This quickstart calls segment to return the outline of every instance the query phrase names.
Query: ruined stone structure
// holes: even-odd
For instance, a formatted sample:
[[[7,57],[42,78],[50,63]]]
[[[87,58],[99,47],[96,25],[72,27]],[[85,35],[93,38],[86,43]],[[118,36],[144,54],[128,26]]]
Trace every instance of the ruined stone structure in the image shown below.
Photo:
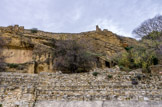
[[[127,73],[128,72],[120,72],[118,68],[112,69],[96,69],[88,73],[70,74],[63,74],[59,72],[55,73],[46,73],[46,72],[38,74],[34,74],[12,73],[0,73],[0,103],[5,107],[43,107],[43,105],[47,107],[62,107],[64,106],[57,106],[55,104],[60,101],[84,101],[85,103],[88,101],[93,103],[93,101],[105,101],[105,105],[107,104],[106,101],[116,101],[115,105],[119,101],[130,101],[124,105],[128,105],[130,107],[136,107],[135,105],[133,106],[131,102],[136,102],[136,106],[142,103],[146,106],[139,106],[142,107],[148,107],[152,104],[156,107],[162,107],[162,76],[158,75],[142,74],[140,70]],[[96,76],[93,75],[93,72],[98,72],[100,73]],[[131,83],[134,78],[138,84]],[[75,107],[75,103],[70,106]],[[98,107],[104,107],[103,105]],[[53,106],[50,104],[54,103]],[[88,105],[84,107],[89,107]],[[60,102],[60,105],[63,103]],[[94,106],[97,107],[99,106]],[[150,105],[149,104],[150,101]]]

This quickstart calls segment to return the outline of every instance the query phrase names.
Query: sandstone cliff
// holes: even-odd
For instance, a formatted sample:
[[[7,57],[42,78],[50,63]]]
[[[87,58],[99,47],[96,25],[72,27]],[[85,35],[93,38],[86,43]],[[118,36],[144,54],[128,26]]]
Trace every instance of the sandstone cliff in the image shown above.
[[[18,64],[18,69],[14,70],[14,67],[10,67],[10,71],[16,71],[32,73],[36,73],[44,71],[47,72],[52,72],[53,70],[52,64],[52,60],[48,60],[46,59],[51,59],[52,55],[51,56],[50,50],[52,49],[51,45],[53,40],[74,40],[79,41],[86,40],[89,45],[94,47],[94,51],[93,54],[97,56],[99,58],[101,67],[106,67],[105,62],[106,60],[109,64],[109,68],[110,67],[112,62],[111,59],[115,54],[126,51],[124,49],[124,45],[129,45],[137,43],[137,41],[133,39],[122,37],[120,37],[113,33],[107,30],[103,30],[103,32],[97,25],[96,27],[96,31],[85,32],[79,33],[51,33],[47,32],[39,31],[36,33],[31,33],[31,30],[24,29],[24,27],[16,25],[14,26],[4,27],[0,27],[0,37],[2,37],[5,42],[4,48],[3,50],[3,54],[5,57],[5,62],[9,64],[9,65]],[[19,67],[20,65],[24,65],[23,67]]]

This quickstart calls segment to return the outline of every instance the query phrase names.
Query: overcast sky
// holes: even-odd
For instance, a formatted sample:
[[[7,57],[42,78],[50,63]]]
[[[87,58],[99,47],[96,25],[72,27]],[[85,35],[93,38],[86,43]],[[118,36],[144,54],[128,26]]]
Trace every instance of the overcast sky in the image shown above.
[[[37,28],[41,30],[53,32],[68,32],[72,33],[88,31],[95,30],[95,26],[98,25],[103,29],[107,29],[116,33],[120,35],[128,36],[132,36],[131,32],[135,28],[142,22],[147,19],[153,17],[158,14],[162,14],[162,0],[0,0],[0,26],[5,26],[17,24],[24,26],[28,29],[31,28]]]

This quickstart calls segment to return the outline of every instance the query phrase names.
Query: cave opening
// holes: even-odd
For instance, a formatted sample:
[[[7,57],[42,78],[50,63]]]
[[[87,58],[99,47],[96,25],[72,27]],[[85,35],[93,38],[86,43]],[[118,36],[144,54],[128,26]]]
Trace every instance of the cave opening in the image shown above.
[[[106,61],[105,62],[105,66],[109,68],[110,68],[110,62]]]

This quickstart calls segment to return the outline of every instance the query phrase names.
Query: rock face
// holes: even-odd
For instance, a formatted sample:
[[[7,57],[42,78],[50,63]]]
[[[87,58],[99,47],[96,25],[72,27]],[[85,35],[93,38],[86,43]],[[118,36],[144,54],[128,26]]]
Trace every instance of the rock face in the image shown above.
[[[156,74],[161,74],[162,76],[162,65],[154,65],[150,67],[151,73]]]
[[[0,32],[5,33],[14,33],[12,34],[23,33],[24,31],[24,27],[22,26],[19,27],[19,25],[15,25],[15,26],[1,27],[0,28]]]
[[[3,55],[9,56],[5,58],[5,61],[9,63],[18,63],[19,64],[29,62],[33,60],[31,56],[32,56],[32,50],[28,49],[10,49],[8,48],[7,50],[7,48],[3,50]]]
[[[162,75],[151,75],[143,74],[139,71],[135,71],[127,73],[128,72],[119,72],[118,68],[110,69],[95,69],[88,73],[67,74],[57,73],[51,73],[43,72],[39,74],[12,73],[0,73],[0,103],[5,107],[13,107],[17,106],[22,107],[45,107],[43,106],[51,107],[55,106],[56,107],[77,107],[73,105],[78,105],[78,107],[84,107],[78,104],[84,104],[82,105],[89,104],[85,107],[91,107],[94,105],[97,107],[106,107],[111,105],[117,107],[116,103],[121,104],[125,107],[133,107],[135,102],[141,107],[150,106],[150,105],[154,106],[161,107],[162,103]],[[136,86],[132,84],[132,78],[139,82]],[[93,75],[93,72],[98,72],[100,73],[96,76]],[[115,104],[111,103],[115,100]],[[60,104],[65,104],[63,105]]]
[[[85,32],[79,33],[51,33],[47,32],[39,31],[36,33],[31,33],[31,30],[25,30],[24,27],[16,25],[14,26],[4,27],[0,27],[0,35],[4,40],[6,42],[4,47],[3,54],[5,57],[5,62],[11,64],[27,64],[27,67],[28,66],[24,72],[36,73],[44,71],[47,72],[52,72],[53,70],[52,64],[52,60],[47,61],[47,59],[51,58],[52,57],[52,53],[50,53],[50,49],[52,49],[51,44],[52,40],[70,40],[83,41],[83,40],[87,41],[88,45],[94,47],[94,54],[99,58],[100,64],[101,62],[100,67],[105,67],[107,66],[106,62],[108,62],[110,67],[111,65],[111,58],[118,53],[125,51],[123,46],[124,44],[129,45],[130,45],[130,40],[127,39],[123,37],[123,39],[120,38],[115,34],[107,30],[103,30],[103,32],[97,25],[96,27],[96,31]],[[137,41],[133,39],[131,39],[131,43],[137,43]],[[36,64],[34,65],[31,64]],[[30,70],[32,69],[33,71]]]

